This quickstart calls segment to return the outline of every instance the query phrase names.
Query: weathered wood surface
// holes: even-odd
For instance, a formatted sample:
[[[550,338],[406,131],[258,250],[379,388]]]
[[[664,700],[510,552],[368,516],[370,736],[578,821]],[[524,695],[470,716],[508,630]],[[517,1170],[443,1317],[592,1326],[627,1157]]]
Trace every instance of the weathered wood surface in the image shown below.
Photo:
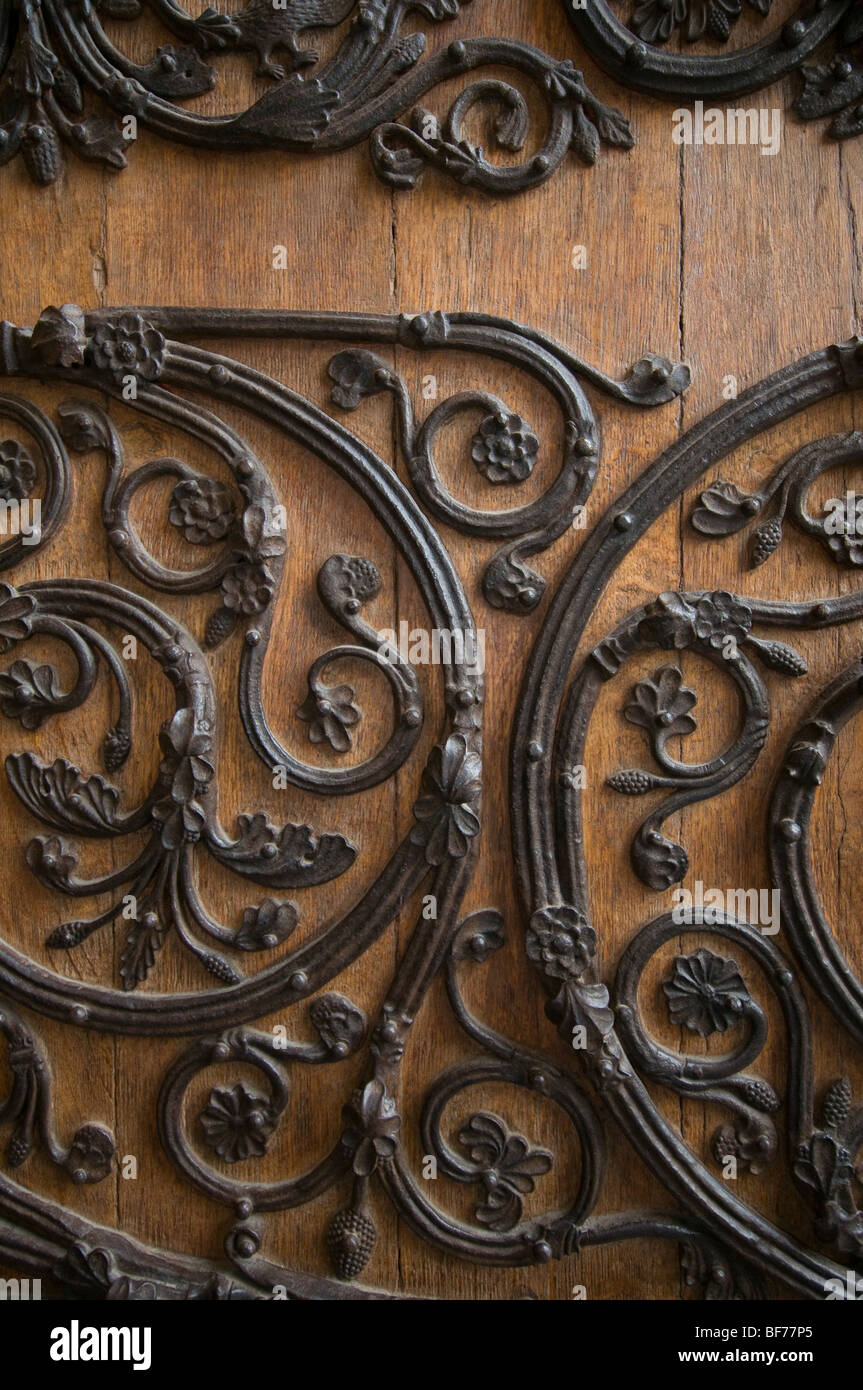
[[[428,308],[496,313],[534,325],[615,375],[649,348],[689,362],[694,384],[682,403],[642,413],[594,396],[603,431],[602,462],[587,524],[682,430],[721,404],[724,378],[734,375],[741,389],[812,349],[859,329],[863,144],[840,147],[786,115],[790,93],[784,86],[748,99],[748,105],[783,108],[783,141],[775,158],[751,147],[679,149],[672,144],[670,108],[618,90],[583,56],[556,5],[500,0],[468,8],[443,37],[494,32],[523,37],[584,67],[593,90],[632,117],[639,139],[634,152],[605,152],[591,171],[571,161],[542,189],[500,202],[429,173],[417,193],[393,195],[375,179],[364,147],[319,158],[212,155],[167,145],[144,132],[119,178],[77,163],[49,190],[32,188],[18,162],[4,171],[3,317],[29,324],[45,303],[221,305],[413,313]],[[186,1186],[158,1146],[154,1106],[162,1073],[184,1043],[75,1034],[28,1014],[53,1063],[58,1129],[66,1136],[87,1118],[112,1126],[122,1154],[138,1157],[138,1177],[75,1190],[41,1157],[20,1175],[27,1185],[151,1243],[217,1257],[227,1226],[226,1213]],[[333,551],[373,555],[386,579],[371,618],[382,626],[424,623],[421,603],[384,534],[339,478],[259,424],[227,412],[264,460],[288,509],[289,566],[279,614],[285,636],[270,652],[265,696],[277,734],[309,756],[304,727],[295,718],[309,662],[336,634],[315,596],[314,573]],[[486,839],[465,910],[498,905],[510,923],[508,945],[470,985],[471,1002],[487,1021],[565,1061],[566,1053],[544,1017],[541,990],[526,958],[508,840],[507,781],[509,726],[528,650],[547,605],[520,619],[489,609],[478,591],[482,565],[495,547],[443,530],[488,645]],[[552,1265],[511,1272],[472,1267],[436,1253],[405,1229],[379,1193],[373,1206],[381,1235],[366,1280],[389,1289],[449,1298],[568,1297],[578,1283],[593,1297],[672,1298],[683,1288],[674,1246],[638,1242],[587,1252]],[[243,740],[234,695],[237,649],[229,641],[212,660],[222,698],[220,786],[225,815],[250,807],[346,832],[363,850],[349,877],[296,896],[307,932],[369,883],[405,829],[435,718],[399,777],[376,791],[344,800],[278,792]],[[816,544],[792,532],[778,557],[756,573],[745,569],[745,537],[704,543],[687,526],[693,496],[668,511],[619,569],[586,634],[585,650],[633,606],[670,587],[716,588],[783,598],[850,592],[856,577],[829,564]],[[791,730],[811,697],[860,650],[859,624],[824,634],[795,634],[811,673],[798,682],[770,681],[774,718],[766,749],[751,774],[729,793],[678,818],[694,871],[705,883],[764,886],[766,797]],[[627,853],[641,807],[603,787],[606,774],[641,759],[639,732],[621,719],[622,688],[616,681],[603,697],[589,743],[587,845],[605,978],[634,930],[668,901],[639,887]],[[118,941],[105,932],[59,962],[38,944],[69,906],[35,884],[23,863],[23,845],[36,829],[4,783],[0,787],[1,903],[6,938],[72,977],[116,978]],[[857,970],[863,967],[857,920],[861,856],[860,731],[844,733],[818,802],[819,883],[828,914]],[[296,1071],[291,1107],[255,1179],[299,1171],[333,1144],[356,1062]],[[442,353],[398,358],[414,380],[433,372],[441,396],[466,384],[497,391],[531,422],[543,440],[540,466],[517,500],[540,494],[556,465],[559,423],[552,404],[531,380],[496,363]],[[101,463],[76,462],[74,516],[26,576],[97,575],[140,589],[108,551],[98,517]],[[405,1063],[405,1133],[413,1136],[425,1080],[468,1051],[438,985],[419,1016]],[[568,1191],[579,1166],[573,1142],[548,1103],[493,1088],[454,1107],[454,1119],[474,1098],[561,1155],[540,1199]],[[802,441],[855,425],[854,406],[845,399],[798,417],[737,452],[722,473],[748,487]],[[108,714],[105,694],[32,736],[3,719],[0,752],[27,748],[89,765]],[[327,1273],[323,1229],[345,1194],[335,1190],[316,1203],[271,1217],[266,1249],[275,1259]],[[328,403],[327,345],[307,349],[267,342],[232,349],[320,404]],[[684,676],[699,689],[698,726],[684,750],[690,760],[717,749],[735,717],[734,697],[707,664],[684,654]],[[614,1132],[601,1210],[672,1205],[621,1135]],[[810,1218],[790,1185],[786,1152],[761,1177],[739,1177],[741,1195],[810,1243]],[[152,776],[155,734],[168,709],[164,682],[142,664],[136,751],[121,780],[133,797]],[[336,984],[373,1014],[413,917],[406,909],[398,931],[390,930]],[[863,1089],[863,1071],[851,1045],[812,994],[820,1084],[846,1073]],[[158,424],[116,408],[114,415],[135,458],[196,452]],[[454,431],[443,466],[458,495],[487,506],[510,504],[463,463],[465,439]],[[720,1112],[656,1091],[664,1110],[703,1156]],[[398,469],[388,397],[367,401],[350,425]],[[150,989],[200,988],[202,972],[169,945]],[[352,672],[367,714],[358,751],[374,747],[388,720],[374,685]],[[244,894],[211,864],[206,895],[223,920],[236,920]],[[786,1046],[780,1013],[764,988],[770,1014],[769,1077],[782,1089]],[[165,491],[155,487],[139,502],[138,525],[163,546]],[[584,538],[574,530],[538,561],[552,589]],[[164,598],[164,606],[199,633],[212,601]],[[673,1039],[660,995],[647,984],[643,1007],[659,1038]],[[421,673],[432,713],[440,704],[434,670]],[[467,1213],[471,1194],[449,1185],[452,1210]],[[230,67],[237,93],[250,89],[243,63]],[[632,666],[632,681],[663,663],[654,656]],[[272,269],[275,246],[287,246],[287,270]],[[586,269],[572,268],[572,246],[586,247]],[[831,474],[825,496],[854,482]],[[55,403],[60,392],[34,388],[35,398]]]

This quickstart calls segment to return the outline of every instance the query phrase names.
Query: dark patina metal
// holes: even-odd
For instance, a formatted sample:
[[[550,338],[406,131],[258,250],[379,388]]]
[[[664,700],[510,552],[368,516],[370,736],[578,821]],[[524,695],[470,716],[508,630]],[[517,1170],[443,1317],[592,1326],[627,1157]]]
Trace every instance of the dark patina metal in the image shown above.
[[[635,138],[625,116],[597,100],[570,59],[557,59],[524,42],[505,38],[455,38],[448,46],[425,57],[426,35],[404,25],[417,16],[431,25],[454,19],[461,8],[458,0],[288,0],[280,9],[260,0],[226,13],[210,7],[195,17],[173,0],[4,0],[0,8],[0,88],[4,100],[0,139],[0,164],[20,155],[34,181],[45,186],[57,179],[65,148],[114,169],[122,168],[139,128],[206,150],[327,151],[368,141],[374,169],[391,188],[412,189],[428,167],[495,194],[515,193],[543,183],[571,151],[587,165],[595,163],[602,146],[632,147]],[[832,116],[829,133],[839,139],[863,131],[863,65],[858,58],[863,22],[855,0],[817,0],[751,46],[729,52],[676,52],[661,46],[679,23],[688,39],[726,40],[741,8],[740,0],[686,0],[673,8],[656,0],[640,0],[626,25],[605,0],[547,0],[562,4],[586,49],[624,87],[675,100],[735,98],[800,70],[804,84],[794,106],[804,119]],[[219,56],[247,52],[271,87],[244,111],[205,116],[181,104],[207,92],[217,84]],[[504,67],[540,90],[548,111],[547,131],[538,148],[515,163],[497,162],[467,136],[465,118],[477,107],[491,119],[491,141],[503,154],[522,151],[529,135],[529,106],[521,90],[499,76],[473,76],[478,69]],[[145,64],[131,61],[122,51],[122,29],[140,16],[145,6],[171,37]],[[454,76],[470,78],[442,119],[417,104],[427,93]],[[300,46],[302,33],[336,27],[341,35],[332,58],[319,62],[316,50]],[[766,16],[770,0],[750,0]]]
[[[267,0],[252,0],[242,9],[225,13],[211,8],[194,17],[176,0],[146,0],[146,7],[180,43],[164,43],[146,64],[128,59],[106,33],[102,20],[135,21],[144,7],[135,0],[4,0],[0,10],[0,86],[6,103],[0,133],[0,163],[20,154],[36,183],[51,184],[62,166],[62,145],[115,169],[125,167],[127,151],[137,132],[127,118],[163,137],[210,150],[336,150],[370,139],[371,158],[379,176],[394,188],[412,188],[426,167],[434,167],[463,183],[506,194],[531,187],[549,178],[571,148],[588,165],[596,160],[601,144],[630,147],[634,140],[625,117],[597,100],[570,61],[559,62],[527,44],[504,38],[459,39],[425,59],[426,35],[404,27],[416,15],[433,24],[456,16],[460,0],[290,0],[277,9]],[[464,136],[463,119],[476,104],[485,104],[494,114],[494,139],[501,150],[518,153],[525,143],[530,122],[527,102],[517,88],[497,77],[471,80],[441,121],[415,103],[442,82],[490,66],[507,67],[532,80],[544,94],[549,116],[548,131],[539,149],[516,165],[496,165]],[[257,73],[274,84],[246,110],[207,117],[178,105],[215,87],[218,55],[240,51],[257,57]],[[318,64],[316,51],[297,46],[300,32],[342,25],[341,40],[332,59]],[[115,116],[85,110],[91,94]],[[394,123],[403,112],[411,113],[407,124]]]
[[[512,829],[526,925],[525,948],[548,993],[547,1015],[574,1049],[566,1067],[494,1031],[466,1005],[461,982],[502,945],[504,918],[492,908],[461,917],[461,904],[481,843],[483,677],[465,660],[443,667],[445,719],[418,783],[411,827],[374,883],[342,916],[266,963],[296,928],[298,909],[281,891],[335,879],[351,865],[357,850],[323,818],[324,826],[274,825],[252,807],[229,827],[218,816],[217,701],[206,651],[235,644],[240,712],[252,750],[292,786],[331,797],[377,786],[406,764],[426,715],[415,675],[361,615],[383,580],[369,557],[334,554],[317,574],[317,596],[351,639],[315,659],[300,717],[336,757],[348,751],[359,712],[351,687],[325,684],[328,662],[348,658],[384,667],[393,700],[393,732],[382,750],[351,768],[306,765],[283,748],[268,724],[260,684],[288,542],[275,479],[218,411],[223,402],[263,419],[339,473],[382,523],[411,570],[436,628],[473,632],[471,607],[427,512],[469,534],[505,541],[484,574],[485,600],[520,612],[536,606],[543,582],[523,561],[552,543],[588,494],[601,464],[601,437],[582,383],[641,407],[672,401],[688,384],[686,368],[650,355],[616,383],[536,332],[481,315],[358,316],[148,308],[93,311],[46,309],[34,329],[0,327],[0,371],[8,378],[70,384],[56,423],[17,393],[0,396],[0,413],[22,424],[41,458],[46,543],[70,511],[70,449],[105,456],[102,518],[112,550],[138,582],[157,592],[213,594],[213,606],[198,638],[149,601],[116,584],[78,578],[28,582],[20,540],[0,544],[0,641],[14,659],[0,675],[0,709],[28,730],[85,702],[99,679],[113,681],[116,700],[99,773],[14,752],[6,773],[25,809],[48,829],[27,845],[28,869],[61,896],[117,895],[107,911],[59,922],[46,944],[65,952],[114,919],[126,892],[137,901],[115,982],[71,980],[0,942],[0,1031],[8,1048],[14,1087],[2,1110],[10,1172],[41,1145],[72,1182],[100,1182],[115,1162],[115,1139],[101,1126],[83,1123],[65,1148],[51,1124],[50,1063],[11,1002],[81,1029],[188,1040],[162,1079],[158,1136],[185,1179],[230,1213],[223,1263],[177,1257],[86,1221],[0,1174],[0,1258],[96,1298],[367,1298],[387,1295],[357,1285],[378,1240],[371,1192],[378,1183],[413,1230],[454,1257],[512,1267],[575,1256],[586,1246],[646,1236],[678,1242],[688,1277],[710,1297],[757,1297],[771,1287],[820,1298],[860,1255],[862,1217],[854,1202],[851,1160],[863,1137],[863,1112],[843,1078],[827,1089],[816,1119],[810,1019],[793,960],[748,922],[694,912],[682,923],[663,912],[629,941],[611,988],[601,980],[584,863],[580,779],[591,714],[601,687],[620,676],[624,715],[645,732],[651,766],[610,770],[616,793],[666,792],[635,834],[633,869],[656,892],[686,875],[687,851],[661,830],[671,812],[734,786],[756,762],[769,722],[768,682],[802,675],[804,662],[769,627],[823,628],[863,616],[863,596],[783,603],[714,592],[669,592],[632,612],[569,673],[581,634],[621,559],[668,505],[741,442],[818,401],[862,385],[859,341],[818,351],[755,386],[689,430],[637,479],[588,533],[550,602],[529,662],[512,732]],[[434,471],[434,436],[451,417],[470,409],[479,420],[470,457],[491,479],[528,477],[540,442],[523,418],[487,391],[462,390],[419,421],[404,382],[373,350],[387,344],[494,355],[528,370],[550,389],[565,418],[563,457],[558,478],[536,503],[501,514],[462,507]],[[805,973],[859,1042],[861,988],[830,943],[805,858],[809,807],[838,728],[860,705],[859,666],[833,684],[794,742],[770,812],[770,848],[789,938]],[[781,517],[818,534],[836,561],[854,561],[805,506],[807,487],[823,468],[859,457],[854,433],[799,450],[757,494],[710,481],[692,519],[709,536],[760,527],[752,556],[763,564],[781,541]],[[413,1022],[438,974],[472,1051],[429,1085],[420,1119],[421,1143],[445,1178],[475,1189],[472,1223],[440,1208],[405,1156],[402,1065]],[[308,1171],[261,1184],[230,1176],[230,1165],[264,1155],[289,1106],[291,1070],[363,1056],[366,1070],[346,1091],[339,1140]],[[446,1132],[449,1101],[485,1082],[521,1087],[554,1103],[570,1124],[581,1155],[579,1182],[564,1208],[525,1218],[524,1201],[557,1161],[554,1154],[485,1109]],[[134,739],[134,697],[108,631],[137,637],[174,688],[175,713],[163,724],[150,792],[132,807],[114,785]],[[192,345],[208,338],[325,341],[339,346],[328,367],[337,419],[239,360]],[[692,730],[698,703],[673,659],[687,648],[713,661],[740,691],[740,729],[723,753],[700,765],[678,761],[665,743]],[[731,1158],[756,1172],[778,1163],[780,1123],[792,1142],[792,1179],[812,1204],[815,1234],[836,1256],[808,1248],[751,1208],[710,1166]],[[637,989],[646,964],[666,941],[694,932],[714,940],[679,957],[662,985],[671,1020],[704,1037],[742,1023],[743,1037],[726,1055],[694,1059],[651,1040],[639,1015]],[[419,885],[437,899],[437,918],[419,917],[372,1021],[331,984],[379,936]],[[345,1198],[322,1235],[337,1280],[290,1271],[262,1254],[268,1212],[299,1206],[339,1184]],[[230,469],[231,487],[170,457],[132,465],[101,398],[122,398],[130,376],[136,384],[129,406],[208,446]],[[668,1190],[675,1209],[598,1215],[610,1116]],[[147,549],[130,519],[137,489],[166,476],[173,485],[167,522],[213,558],[195,569],[167,570]],[[370,393],[391,392],[416,500],[389,467],[340,422]],[[659,1112],[646,1080],[725,1109],[709,1159],[696,1155]],[[768,1023],[742,959],[751,958],[778,995],[787,1031],[789,1065],[785,1097],[751,1069],[764,1045]],[[141,992],[170,930],[200,964],[202,989],[180,995]],[[198,893],[211,857],[257,890],[238,924],[214,921]],[[122,838],[145,831],[146,847],[99,882],[78,879],[75,837]],[[40,633],[67,644],[78,667],[73,686],[20,653]],[[197,1116],[184,1103],[191,1083],[213,1065],[251,1067],[261,1080],[214,1085]],[[251,1027],[256,1018],[298,1005],[317,1040],[279,1039]],[[23,498],[38,474],[23,445],[0,444],[5,490]],[[622,668],[641,652],[657,651],[653,676],[632,686]]]

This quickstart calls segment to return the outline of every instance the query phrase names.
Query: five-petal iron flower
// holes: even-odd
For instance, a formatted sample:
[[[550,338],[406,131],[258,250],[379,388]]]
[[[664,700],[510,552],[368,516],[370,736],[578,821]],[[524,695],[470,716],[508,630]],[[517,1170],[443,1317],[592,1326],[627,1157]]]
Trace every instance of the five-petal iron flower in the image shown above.
[[[734,960],[720,957],[702,947],[691,955],[676,957],[672,978],[662,982],[671,1020],[704,1038],[718,1031],[723,1032],[740,1020],[751,1001],[751,997]]]

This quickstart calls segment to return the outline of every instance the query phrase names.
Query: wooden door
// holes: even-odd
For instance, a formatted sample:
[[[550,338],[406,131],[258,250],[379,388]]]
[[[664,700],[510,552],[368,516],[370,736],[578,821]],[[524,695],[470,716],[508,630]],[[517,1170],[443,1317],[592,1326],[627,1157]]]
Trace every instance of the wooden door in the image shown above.
[[[2,490],[12,534],[3,543],[1,1030],[5,1041],[0,1240],[4,1275],[81,1297],[554,1299],[823,1298],[862,1258],[857,1153],[863,1134],[860,896],[860,602],[857,522],[861,153],[856,131],[855,7],[838,0],[806,13],[696,5],[668,36],[660,6],[639,5],[623,48],[607,7],[495,0],[319,6],[313,31],[252,6],[232,21],[109,0],[87,15],[43,0],[35,31],[18,5],[6,5],[9,162],[3,170]]]

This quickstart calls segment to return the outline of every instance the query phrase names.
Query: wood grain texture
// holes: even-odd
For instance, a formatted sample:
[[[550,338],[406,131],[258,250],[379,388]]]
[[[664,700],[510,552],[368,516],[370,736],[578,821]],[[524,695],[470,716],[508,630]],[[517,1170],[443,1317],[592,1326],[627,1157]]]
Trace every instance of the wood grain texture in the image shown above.
[[[671,141],[671,108],[618,89],[582,55],[557,5],[485,0],[433,35],[432,44],[487,32],[522,38],[583,67],[592,90],[632,118],[639,140],[634,152],[604,152],[592,171],[569,161],[544,188],[498,202],[429,173],[417,193],[393,195],[376,180],[364,148],[308,159],[262,153],[230,158],[166,145],[144,132],[119,178],[75,162],[50,190],[32,188],[17,162],[5,170],[3,318],[31,324],[44,304],[164,304],[392,312],[473,310],[515,318],[548,333],[615,376],[649,349],[688,361],[694,381],[685,401],[644,413],[595,396],[604,449],[587,525],[679,432],[721,404],[724,379],[735,376],[740,390],[804,353],[859,330],[863,285],[857,229],[863,216],[863,143],[840,146],[787,117],[790,83],[747,99],[747,106],[783,109],[783,145],[773,158],[752,147],[677,148]],[[65,1137],[87,1118],[111,1125],[122,1154],[138,1157],[138,1177],[75,1190],[40,1157],[20,1175],[27,1185],[147,1242],[218,1257],[229,1217],[183,1183],[157,1143],[154,1109],[161,1077],[184,1043],[75,1033],[28,1014],[53,1064],[58,1128]],[[338,636],[314,594],[317,567],[337,550],[375,558],[385,583],[368,616],[381,627],[425,624],[422,603],[385,533],[347,487],[317,460],[237,411],[224,411],[267,466],[288,511],[289,559],[263,697],[278,737],[311,756],[296,717],[309,662]],[[549,599],[529,618],[501,614],[483,602],[478,579],[494,547],[441,528],[488,646],[485,843],[464,910],[496,905],[508,918],[508,944],[469,984],[468,1001],[491,1024],[565,1063],[568,1055],[543,1015],[543,996],[525,955],[506,811],[509,727],[528,652]],[[221,700],[221,792],[225,817],[249,808],[345,833],[362,848],[355,869],[329,886],[295,893],[306,933],[361,893],[408,827],[419,774],[442,708],[434,670],[421,672],[428,713],[423,739],[399,775],[384,787],[351,799],[278,792],[244,741],[235,704],[236,640],[211,659]],[[420,1242],[375,1194],[379,1242],[364,1279],[382,1287],[441,1299],[568,1298],[577,1283],[593,1298],[677,1298],[683,1290],[675,1247],[644,1241],[590,1251],[549,1266],[506,1272],[459,1263]],[[585,634],[584,652],[630,609],[668,588],[718,588],[780,598],[852,592],[856,577],[830,565],[814,542],[791,531],[780,553],[756,573],[745,569],[745,538],[703,542],[686,522],[698,488],[660,519],[617,571]],[[766,749],[748,777],[720,799],[686,811],[674,826],[705,884],[767,886],[764,833],[768,793],[792,730],[817,692],[860,651],[860,625],[794,636],[811,672],[799,682],[769,681],[774,718]],[[669,902],[639,886],[628,859],[640,807],[603,786],[606,774],[642,759],[638,732],[620,718],[628,686],[663,663],[654,653],[603,692],[588,746],[587,849],[605,979],[634,931]],[[817,864],[825,908],[856,970],[863,970],[857,914],[861,883],[860,729],[845,731],[816,805]],[[23,846],[36,827],[0,785],[0,901],[6,938],[70,977],[116,978],[120,939],[103,932],[60,963],[38,944],[59,918],[57,896],[37,887],[23,863]],[[440,397],[467,386],[494,391],[530,421],[543,442],[539,466],[517,501],[538,496],[554,473],[561,427],[551,400],[524,374],[470,355],[398,352],[393,358],[415,389],[433,373]],[[360,1072],[352,1060],[327,1069],[295,1068],[292,1104],[266,1159],[234,1170],[262,1180],[301,1171],[337,1139],[341,1104]],[[74,519],[28,567],[27,578],[95,574],[145,593],[108,551],[97,515],[102,463],[75,463]],[[526,1210],[548,1209],[577,1183],[579,1158],[571,1136],[548,1102],[490,1087],[454,1106],[452,1128],[474,1098],[561,1158]],[[438,983],[427,998],[406,1053],[405,1133],[413,1161],[421,1159],[416,1123],[425,1083],[469,1051]],[[853,402],[842,398],[779,426],[727,460],[722,475],[749,488],[801,442],[857,424]],[[29,736],[5,719],[0,726],[0,753],[23,747],[90,765],[110,711],[98,690],[84,709]],[[346,1189],[270,1219],[265,1253],[309,1271],[328,1273],[323,1231]],[[224,347],[326,406],[328,349],[265,342]],[[704,661],[684,653],[684,678],[698,690],[698,728],[680,752],[689,761],[712,754],[733,726],[735,699]],[[417,901],[334,985],[373,1015],[416,915]],[[673,1205],[621,1134],[613,1129],[601,1211]],[[131,800],[152,776],[154,739],[168,708],[164,682],[141,661],[135,753],[121,780]],[[739,1177],[740,1195],[811,1245],[810,1217],[790,1186],[786,1152],[760,1177]],[[134,459],[173,454],[213,470],[213,460],[160,424],[111,408]],[[846,1073],[863,1092],[861,1061],[812,992],[819,1085]],[[465,432],[448,435],[441,471],[460,497],[483,506],[510,504],[465,465]],[[719,1111],[654,1089],[658,1103],[705,1160]],[[405,477],[394,443],[389,397],[367,401],[349,424]],[[367,716],[357,754],[375,746],[387,727],[386,699],[373,681],[351,672]],[[169,944],[151,989],[202,988],[203,972]],[[170,554],[163,524],[166,488],[141,498],[135,520],[162,555]],[[244,894],[211,864],[206,897],[223,920],[238,921]],[[550,591],[577,552],[585,532],[570,532],[538,561]],[[643,1009],[658,1038],[699,1050],[670,1029],[654,973],[645,983]],[[766,1075],[782,1091],[786,1053],[781,1016],[771,1001]],[[200,636],[212,600],[164,597],[164,606]],[[238,100],[252,88],[244,63],[229,64],[228,92]],[[466,1216],[471,1194],[451,1186],[435,1198]],[[53,407],[64,392],[33,387],[33,398]],[[572,269],[572,246],[586,247],[586,269]],[[458,83],[428,101],[441,113]],[[277,245],[287,247],[287,270],[272,268]],[[855,481],[830,475],[828,496]]]

